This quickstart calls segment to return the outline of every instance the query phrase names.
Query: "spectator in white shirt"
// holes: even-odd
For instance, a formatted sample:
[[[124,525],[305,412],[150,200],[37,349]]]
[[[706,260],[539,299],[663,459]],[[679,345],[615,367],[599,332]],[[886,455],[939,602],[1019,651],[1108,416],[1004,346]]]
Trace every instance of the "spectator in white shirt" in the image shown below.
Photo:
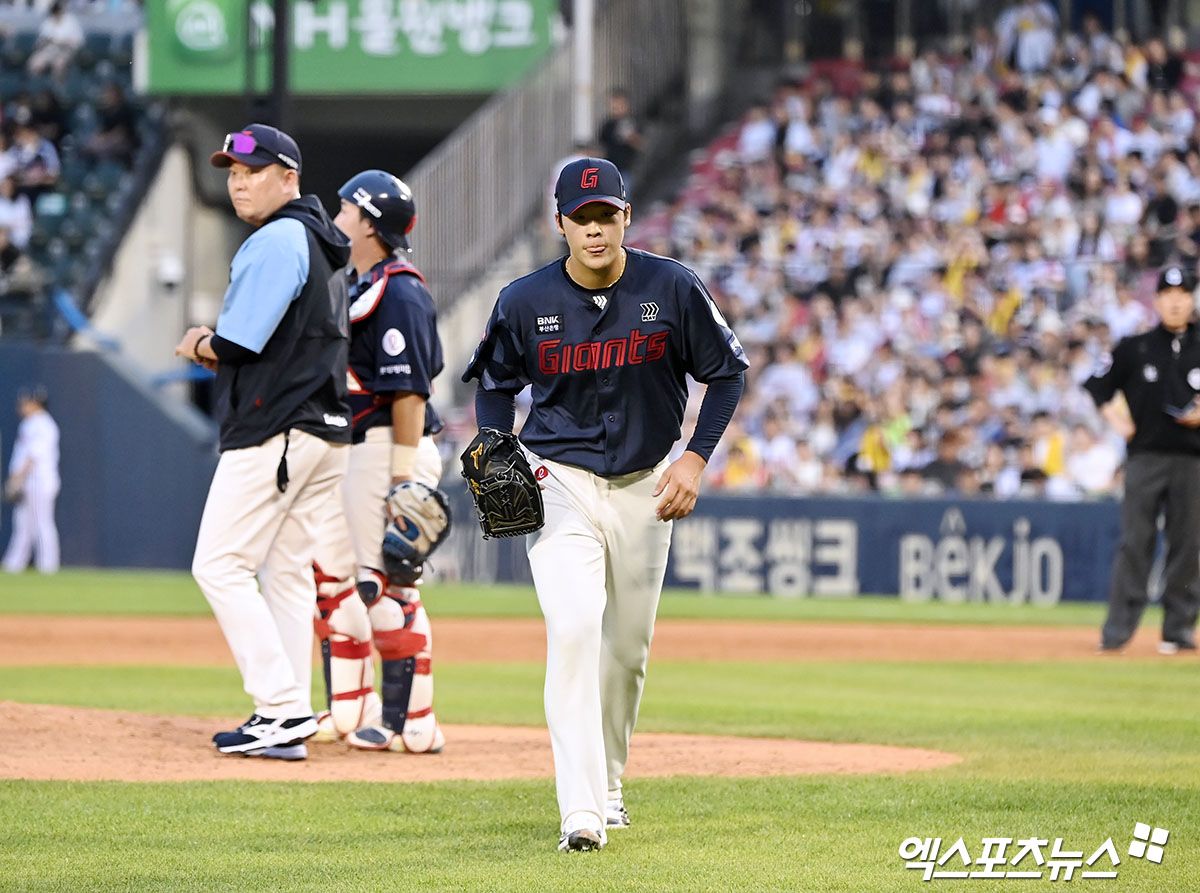
[[[772,158],[776,144],[777,130],[776,123],[771,119],[766,106],[761,104],[753,107],[749,112],[739,134],[737,150],[743,164],[753,164],[767,161]]]
[[[84,42],[84,32],[78,18],[66,10],[64,2],[56,2],[51,8],[48,16],[39,28],[34,50],[28,61],[29,74],[38,75],[50,69],[58,82],[65,80],[67,69]]]
[[[998,57],[1007,64],[1011,62],[1015,69],[1026,74],[1044,71],[1050,66],[1055,49],[1058,24],[1058,14],[1052,5],[1044,0],[1017,0],[997,18]]]
[[[25,196],[16,194],[14,180],[10,177],[0,178],[0,226],[8,230],[12,242],[18,249],[25,250],[32,232],[33,216],[29,199]]]
[[[1067,475],[1077,488],[1088,496],[1099,496],[1112,494],[1115,476],[1121,464],[1120,456],[1109,444],[1098,440],[1092,430],[1083,424],[1077,424],[1072,431],[1068,456],[1066,464]]]

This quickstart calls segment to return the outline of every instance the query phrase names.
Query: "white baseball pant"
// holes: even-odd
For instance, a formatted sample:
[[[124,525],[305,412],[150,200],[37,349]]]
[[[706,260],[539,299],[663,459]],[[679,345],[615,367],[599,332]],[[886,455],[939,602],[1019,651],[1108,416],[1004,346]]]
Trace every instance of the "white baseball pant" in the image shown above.
[[[433,694],[430,656],[432,640],[428,619],[415,588],[388,587],[383,577],[382,542],[387,522],[385,500],[391,485],[392,429],[382,425],[368,430],[363,442],[352,446],[348,470],[340,494],[326,504],[314,560],[324,573],[335,579],[322,588],[337,594],[354,585],[355,576],[376,573],[381,590],[403,597],[415,616],[409,623],[409,630],[426,638],[418,655],[408,707],[410,713],[424,711],[429,718],[424,724],[416,717],[411,729],[405,724],[405,743],[422,732],[423,725],[429,725],[428,736],[432,741],[435,721],[431,709]],[[370,634],[404,629],[406,614],[394,598],[379,598],[369,611],[360,598],[343,598],[327,619],[331,641],[331,717],[339,734],[382,722],[378,697],[364,692],[361,698],[337,697],[373,687],[374,669],[369,653]],[[442,461],[433,437],[424,436],[419,440],[412,478],[435,489],[441,479]],[[365,657],[340,658],[337,652],[355,654],[359,645],[367,645]],[[414,740],[411,749],[424,749]]]
[[[276,471],[284,451],[285,435],[277,435],[256,446],[222,452],[208,492],[191,570],[222,628],[257,713],[269,718],[311,716],[312,614],[314,591],[312,560],[320,512],[343,478],[350,453],[349,444],[334,444],[293,428],[286,456],[290,482],[282,494],[276,486]]]
[[[562,819],[576,812],[594,812],[603,827],[607,797],[619,794],[643,687],[655,617],[665,572],[673,524],[656,520],[653,491],[668,462],[664,459],[655,469],[609,478],[529,454],[532,467],[545,466],[548,473],[542,480],[546,522],[543,528],[527,537],[527,553],[547,631],[547,665],[544,699],[555,764],[557,795]]]
[[[19,573],[27,569],[31,557],[36,556],[36,568],[43,573],[56,573],[60,564],[60,548],[58,532],[55,522],[55,502],[58,492],[57,484],[40,481],[35,473],[26,480],[22,500],[13,506],[12,515],[13,530],[3,560],[4,569],[11,573]]]

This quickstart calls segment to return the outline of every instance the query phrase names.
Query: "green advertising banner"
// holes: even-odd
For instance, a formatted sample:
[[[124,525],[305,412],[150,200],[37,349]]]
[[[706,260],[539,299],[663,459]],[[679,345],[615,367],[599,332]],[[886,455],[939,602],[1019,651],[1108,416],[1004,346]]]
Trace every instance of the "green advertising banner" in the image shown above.
[[[291,38],[290,87],[297,94],[492,92],[517,80],[549,50],[557,0],[290,0]],[[254,89],[265,92],[270,89],[270,51],[274,18],[269,0],[236,0],[147,0],[145,7],[148,42],[146,81],[148,92],[171,94],[239,94],[247,89],[247,30],[253,37]]]

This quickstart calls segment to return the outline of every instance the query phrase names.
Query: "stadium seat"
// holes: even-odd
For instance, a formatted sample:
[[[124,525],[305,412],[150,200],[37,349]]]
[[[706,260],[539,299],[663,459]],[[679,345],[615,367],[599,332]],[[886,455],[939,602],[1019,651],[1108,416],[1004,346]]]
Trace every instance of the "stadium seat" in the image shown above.
[[[86,36],[84,45],[76,55],[76,64],[83,69],[91,69],[102,59],[111,56],[112,39],[106,31],[89,32]]]
[[[113,65],[120,69],[127,69],[132,64],[134,37],[132,32],[113,36],[111,46],[108,51],[108,55]]]
[[[89,226],[91,219],[90,213],[74,214],[64,220],[57,233],[72,254],[77,253],[90,237]]]
[[[90,171],[90,165],[83,159],[74,153],[68,154],[64,153],[62,160],[60,179],[61,184],[67,189],[77,191],[81,189],[84,181]]]
[[[23,69],[26,64],[36,42],[36,31],[21,31],[13,34],[5,41],[2,52],[0,51],[5,67],[17,69]]]
[[[90,200],[97,203],[101,202],[109,195],[110,191],[109,187],[94,170],[88,172],[81,185],[82,190]]]
[[[21,69],[12,69],[4,68],[0,70],[0,97],[11,97],[16,95],[24,89],[24,71]]]
[[[97,114],[93,103],[85,97],[81,97],[81,100],[76,106],[71,116],[70,123],[72,134],[79,141],[94,132],[97,126]]]
[[[80,67],[72,67],[67,74],[66,82],[62,86],[59,92],[60,99],[66,107],[76,106],[87,100],[92,81],[88,71]]]
[[[68,206],[66,197],[62,192],[51,191],[40,194],[34,205],[35,219],[39,221],[52,219],[59,220],[66,214]]]

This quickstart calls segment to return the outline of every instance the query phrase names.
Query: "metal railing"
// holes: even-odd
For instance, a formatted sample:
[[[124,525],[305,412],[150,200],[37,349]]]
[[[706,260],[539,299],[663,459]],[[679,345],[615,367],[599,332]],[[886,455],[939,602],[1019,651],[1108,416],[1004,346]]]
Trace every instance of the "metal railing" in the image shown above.
[[[439,311],[455,301],[531,224],[535,214],[547,208],[554,165],[571,151],[571,56],[569,42],[557,48],[529,77],[513,88],[492,98],[404,178],[420,202],[420,238],[412,258],[428,279]],[[681,75],[685,61],[685,32],[682,0],[647,3],[636,0],[611,0],[597,13],[594,88],[597,123],[603,117],[607,93],[618,86],[628,91],[634,110],[642,109]]]

